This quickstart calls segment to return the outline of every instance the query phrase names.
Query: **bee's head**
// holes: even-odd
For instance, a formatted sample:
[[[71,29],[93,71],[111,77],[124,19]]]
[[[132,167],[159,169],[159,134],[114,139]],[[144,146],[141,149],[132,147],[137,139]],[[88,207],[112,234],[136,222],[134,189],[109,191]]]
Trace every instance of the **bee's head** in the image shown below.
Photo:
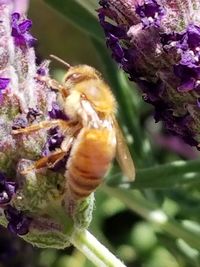
[[[64,86],[61,90],[61,101],[66,104],[67,98],[73,93],[73,97],[78,98],[77,97],[88,100],[96,111],[104,116],[108,115],[116,111],[116,102],[114,97],[109,87],[103,80],[100,73],[94,68],[87,65],[82,65],[72,66],[58,57],[52,55],[50,56],[65,65],[68,69],[63,81]]]
[[[100,74],[93,68],[87,65],[76,65],[78,66],[73,66],[69,68],[69,69],[64,77],[64,84],[69,87],[71,86],[75,86],[75,85],[88,80],[95,80],[100,78]]]
[[[77,65],[79,66],[70,67],[67,73],[64,78],[65,87],[69,89],[80,93],[82,97],[90,102],[95,110],[99,113],[105,114],[109,114],[115,111],[116,107],[115,99],[111,92],[109,87],[102,78],[100,73],[94,68],[87,65]]]

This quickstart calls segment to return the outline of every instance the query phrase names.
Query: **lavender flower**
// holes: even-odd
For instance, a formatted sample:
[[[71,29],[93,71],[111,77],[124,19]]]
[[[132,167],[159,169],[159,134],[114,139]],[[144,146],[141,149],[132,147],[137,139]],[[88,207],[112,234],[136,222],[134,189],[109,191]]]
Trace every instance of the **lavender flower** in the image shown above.
[[[6,176],[1,172],[0,173],[0,206],[3,207],[9,203],[10,203],[11,200],[13,196],[16,192],[16,187],[17,187],[15,182],[9,182],[6,180]]]
[[[11,232],[15,234],[24,235],[26,235],[27,234],[29,230],[29,226],[31,222],[31,219],[25,215],[24,216],[23,212],[19,211],[15,208],[9,205],[10,206],[6,207],[5,211],[4,211],[6,219],[8,220],[8,226],[7,226],[10,231]]]
[[[20,21],[20,14],[18,13],[13,13],[12,16],[12,24],[11,22],[12,27],[12,31],[11,35],[14,37],[15,45],[22,47],[26,47],[27,46],[32,47],[35,43],[36,39],[29,33],[30,28],[32,27],[32,21],[27,19]]]
[[[54,127],[56,128],[51,128],[48,132],[47,142],[46,143],[44,147],[43,154],[45,156],[49,155],[51,152],[52,151],[56,150],[55,149],[60,147],[62,143],[63,139],[64,141],[64,136],[61,132],[58,127]]]
[[[104,30],[106,37],[106,42],[112,52],[112,56],[117,62],[123,70],[129,74],[129,78],[137,83],[142,90],[144,100],[149,103],[155,105],[155,117],[156,121],[162,120],[167,130],[172,133],[181,136],[188,144],[199,147],[200,137],[200,123],[198,114],[200,105],[200,34],[200,22],[199,18],[200,2],[193,0],[178,1],[166,0],[105,0],[100,2],[101,8],[98,10],[100,23]]]
[[[146,1],[142,4],[136,4],[136,8],[135,10],[136,14],[138,14],[145,28],[152,26],[156,26],[159,27],[160,25],[161,20],[164,14],[165,13],[163,8],[154,0],[150,0]]]
[[[84,200],[78,201],[73,200],[70,195],[67,188],[67,180],[65,176],[65,167],[68,155],[59,162],[63,168],[52,169],[48,168],[48,160],[45,166],[46,156],[57,152],[61,147],[62,142],[64,138],[63,134],[59,128],[54,126],[49,128],[44,128],[29,132],[16,134],[16,130],[38,124],[43,121],[50,121],[53,119],[68,119],[57,104],[57,94],[50,88],[46,85],[45,78],[49,79],[49,61],[46,60],[36,67],[36,59],[33,46],[35,39],[29,31],[33,23],[23,15],[15,12],[11,13],[13,6],[13,1],[0,1],[0,95],[1,99],[0,120],[0,225],[8,228],[11,232],[21,236],[27,241],[36,246],[42,247],[63,248],[70,244],[71,237],[77,230],[86,228],[90,224],[93,207],[93,195]],[[36,163],[39,159],[44,164],[36,170]],[[11,180],[6,177],[13,177]]]
[[[0,91],[6,89],[6,88],[8,85],[10,81],[10,79],[6,78],[0,78]]]
[[[52,103],[52,108],[50,112],[49,110],[49,114],[50,118],[55,119],[69,120],[69,119],[61,109],[57,103],[55,102]]]

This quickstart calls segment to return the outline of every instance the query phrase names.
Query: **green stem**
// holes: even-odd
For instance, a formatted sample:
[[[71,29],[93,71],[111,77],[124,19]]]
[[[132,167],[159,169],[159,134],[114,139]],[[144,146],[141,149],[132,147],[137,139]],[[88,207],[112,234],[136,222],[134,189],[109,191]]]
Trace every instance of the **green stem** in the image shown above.
[[[86,230],[79,230],[81,231],[76,231],[73,235],[71,239],[71,243],[80,251],[90,260],[98,267],[127,267],[117,258],[106,248],[90,233]]]
[[[149,203],[139,194],[138,195],[134,194],[128,190],[117,188],[112,188],[105,185],[102,188],[108,195],[116,197],[126,204],[128,208],[135,212],[145,219],[155,224],[165,231],[171,235],[176,238],[182,239],[186,242],[192,247],[196,249],[200,250],[200,235],[197,233],[185,228],[184,226],[170,218],[160,209],[156,208]]]

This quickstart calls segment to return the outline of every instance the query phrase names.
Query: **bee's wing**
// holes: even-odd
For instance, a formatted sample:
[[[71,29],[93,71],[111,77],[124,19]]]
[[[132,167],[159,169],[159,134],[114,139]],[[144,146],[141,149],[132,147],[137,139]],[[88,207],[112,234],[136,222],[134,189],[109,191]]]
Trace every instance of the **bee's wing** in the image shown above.
[[[128,181],[134,181],[135,177],[135,167],[130,153],[123,134],[121,129],[115,117],[113,115],[112,119],[116,132],[117,144],[116,155],[116,159],[123,173],[128,179]]]

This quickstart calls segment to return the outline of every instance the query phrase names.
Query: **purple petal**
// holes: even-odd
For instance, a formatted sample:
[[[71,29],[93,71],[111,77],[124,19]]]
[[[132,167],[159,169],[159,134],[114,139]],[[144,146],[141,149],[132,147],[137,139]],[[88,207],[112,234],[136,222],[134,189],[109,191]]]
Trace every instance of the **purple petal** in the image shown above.
[[[37,74],[43,76],[45,76],[47,73],[46,69],[41,67],[42,68],[38,68],[37,70]]]
[[[6,88],[8,85],[10,81],[10,79],[8,78],[0,78],[0,90],[2,90],[6,89]]]
[[[145,0],[143,5],[137,5],[136,9],[136,13],[140,16],[143,24],[145,28],[146,28],[150,26],[159,26],[162,18],[165,13],[164,9],[154,0]]]
[[[19,29],[23,35],[26,31],[28,31],[32,26],[32,21],[28,19],[25,20],[21,23],[18,25]]]
[[[44,147],[43,152],[43,156],[47,156],[50,152],[56,150],[54,149],[59,148],[62,143],[63,139],[64,141],[64,136],[61,132],[58,127],[54,127],[56,128],[51,128],[48,132],[48,136],[47,141]]]
[[[8,223],[8,226],[7,227],[10,232],[17,235],[25,235],[29,232],[29,228],[31,221],[31,219],[27,217],[22,217],[17,223],[12,221]]]
[[[16,192],[17,186],[15,182],[8,182],[6,181],[6,177],[4,173],[0,172],[0,206],[4,206],[8,204],[11,200],[13,196]]]
[[[49,113],[50,118],[55,119],[69,120],[69,117],[60,109],[59,105],[55,102],[53,103],[52,104],[52,109]]]
[[[37,39],[33,37],[30,33],[26,32],[25,34],[24,32],[24,37],[25,41],[28,46],[29,47],[33,47],[36,43]]]
[[[187,92],[193,90],[195,88],[196,82],[194,78],[190,78],[190,79],[184,82],[183,81],[179,87],[177,87],[177,90],[180,92]]]
[[[20,21],[20,17],[19,13],[13,13],[12,16],[12,24],[11,22],[12,27],[12,31],[11,35],[14,37],[15,45],[16,45],[22,48],[27,47],[31,47],[35,44],[36,40],[32,35],[28,32],[32,25],[32,24],[31,20],[26,19],[21,22],[18,21]]]
[[[10,205],[6,207],[6,208],[4,211],[5,216],[8,221],[8,228],[12,233],[20,235],[24,235],[28,233],[30,224],[31,223],[31,219],[25,215],[22,211],[20,211]]]
[[[13,21],[12,22],[14,23],[18,21],[20,17],[20,14],[16,12],[12,14],[11,17]]]

